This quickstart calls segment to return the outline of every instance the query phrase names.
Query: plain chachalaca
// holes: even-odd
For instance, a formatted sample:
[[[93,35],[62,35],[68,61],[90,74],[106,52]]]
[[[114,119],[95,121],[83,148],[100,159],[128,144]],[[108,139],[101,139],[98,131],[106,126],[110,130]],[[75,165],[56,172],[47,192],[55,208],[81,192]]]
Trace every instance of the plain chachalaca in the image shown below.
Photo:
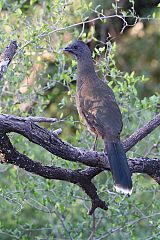
[[[117,191],[130,195],[132,191],[132,186],[131,173],[128,164],[125,152],[122,145],[120,141],[120,135],[122,128],[122,118],[120,110],[118,106],[113,92],[109,86],[106,83],[99,79],[94,69],[91,52],[87,45],[83,41],[76,40],[64,49],[64,51],[68,52],[76,57],[78,62],[77,90],[76,97],[76,103],[78,111],[80,116],[85,122],[89,130],[97,136],[95,137],[100,137],[103,139],[105,146],[105,152],[107,153],[108,157],[113,178],[115,183],[115,187]]]

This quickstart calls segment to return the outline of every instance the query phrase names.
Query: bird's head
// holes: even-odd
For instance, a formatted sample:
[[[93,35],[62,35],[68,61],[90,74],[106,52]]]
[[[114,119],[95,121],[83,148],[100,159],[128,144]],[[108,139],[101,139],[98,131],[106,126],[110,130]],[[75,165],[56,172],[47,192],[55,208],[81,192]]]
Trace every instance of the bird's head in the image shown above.
[[[69,53],[75,56],[76,56],[77,59],[79,59],[86,56],[91,56],[91,52],[89,48],[84,42],[79,40],[75,40],[75,41],[68,45],[64,50],[64,51]]]

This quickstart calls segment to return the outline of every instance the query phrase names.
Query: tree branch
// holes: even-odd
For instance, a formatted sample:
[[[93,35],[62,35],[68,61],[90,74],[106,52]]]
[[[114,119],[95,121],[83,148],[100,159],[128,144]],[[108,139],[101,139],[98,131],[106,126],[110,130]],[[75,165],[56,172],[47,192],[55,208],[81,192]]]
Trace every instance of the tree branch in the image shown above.
[[[90,151],[83,149],[79,149],[65,142],[58,138],[56,134],[52,131],[48,131],[48,130],[34,123],[31,119],[31,117],[25,118],[20,118],[15,116],[11,116],[2,114],[0,117],[0,132],[3,133],[15,132],[22,135],[32,142],[37,144],[41,146],[51,153],[66,160],[75,162],[79,162],[86,165],[94,167],[98,167],[104,169],[109,169],[109,163],[105,154],[94,151]],[[149,122],[139,129],[126,140],[123,143],[125,151],[127,151],[133,147],[136,143],[144,138],[148,134],[160,125],[160,114],[158,114]],[[144,161],[141,157],[139,161],[143,162],[143,168],[144,166]]]
[[[107,210],[107,206],[105,202],[100,199],[97,193],[97,189],[92,182],[92,178],[93,178],[105,169],[110,170],[109,162],[105,154],[92,151],[88,151],[83,149],[79,149],[63,141],[57,137],[56,131],[50,131],[34,123],[38,120],[42,121],[46,121],[46,118],[32,117],[24,118],[2,114],[0,117],[0,158],[1,162],[10,163],[18,166],[28,171],[49,179],[58,179],[79,185],[86,193],[90,197],[92,202],[92,206],[89,212],[89,215],[93,213],[97,207]],[[73,171],[69,169],[65,169],[51,166],[44,166],[40,163],[32,160],[17,151],[12,145],[5,133],[15,132],[21,134],[32,142],[41,146],[53,154],[67,160],[82,163],[92,167],[88,167],[84,170],[77,170]],[[160,184],[160,159],[138,158],[133,159],[129,159],[129,165],[132,172],[146,173],[153,178],[156,182]],[[160,125],[160,113],[150,121],[124,141],[124,145],[126,152],[135,145],[135,144]],[[55,121],[54,117],[51,122]]]
[[[159,126],[160,126],[160,114],[157,115],[150,121],[142,127],[135,132],[123,142],[124,147],[126,151],[127,151],[133,147],[135,145],[141,140],[149,134],[156,128]]]
[[[4,74],[8,67],[12,59],[15,54],[18,47],[17,42],[15,41],[11,41],[9,45],[8,45],[4,51],[0,56],[0,80],[2,79]]]
[[[8,119],[13,120],[26,121],[31,122],[29,121],[34,122],[44,122],[53,123],[57,121],[57,119],[55,118],[37,117],[38,116],[21,117],[16,116],[12,115],[5,114],[1,114],[0,117],[1,115],[7,118]]]
[[[18,152],[12,145],[10,141],[8,136],[5,134],[0,134],[0,162],[3,163],[9,163],[17,166],[27,171],[38,175],[48,179],[62,180],[65,181],[75,184],[81,187],[90,198],[92,202],[92,206],[90,210],[89,209],[89,214],[92,214],[95,210],[98,207],[103,208],[101,209],[107,210],[108,208],[106,203],[100,199],[97,193],[97,189],[91,181],[91,177],[88,173],[87,171],[81,171],[77,170],[65,169],[59,167],[49,166],[45,166],[40,163],[40,162],[32,160],[23,154]]]

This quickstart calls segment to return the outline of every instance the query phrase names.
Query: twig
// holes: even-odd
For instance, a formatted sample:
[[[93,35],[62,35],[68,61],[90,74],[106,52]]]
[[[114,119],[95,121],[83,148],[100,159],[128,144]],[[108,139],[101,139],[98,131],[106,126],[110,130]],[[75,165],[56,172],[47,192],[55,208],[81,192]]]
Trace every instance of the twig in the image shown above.
[[[160,212],[156,213],[146,216],[143,216],[140,218],[136,220],[132,221],[130,221],[126,223],[122,226],[116,227],[118,228],[111,229],[106,233],[104,234],[100,237],[95,240],[98,240],[107,239],[107,237],[111,234],[115,232],[120,231],[124,229],[129,226],[132,226],[143,220],[147,220],[153,217],[158,216],[160,215]]]
[[[95,211],[92,215],[92,231],[88,239],[89,240],[94,240],[96,229],[96,220]]]
[[[59,32],[70,29],[70,28],[74,28],[78,26],[82,25],[82,29],[83,31],[83,26],[88,23],[91,23],[97,21],[101,20],[100,21],[113,18],[118,18],[122,20],[123,22],[125,27],[121,30],[121,32],[125,30],[123,29],[126,27],[126,21],[125,19],[133,17],[132,18],[134,17],[129,15],[127,16],[125,16],[125,18],[120,14],[112,14],[114,15],[105,16],[107,15],[101,16],[95,17],[95,18],[79,22],[65,27],[59,28],[57,28],[51,31],[47,32],[45,31],[41,33],[36,36],[38,38],[42,38],[48,36],[57,32]],[[34,42],[33,38],[32,40],[27,41],[20,49],[19,47],[19,51],[17,53],[30,44]],[[148,20],[150,18],[140,18],[136,16],[135,15],[135,19],[136,19],[134,24],[130,26],[133,26],[139,21],[137,20],[146,19]]]
[[[149,134],[155,129],[159,126],[160,126],[160,114],[157,115],[150,121],[142,127],[135,132],[123,142],[125,150],[127,151],[133,147],[135,145],[141,140]]]
[[[23,122],[27,121],[34,122],[47,122],[51,123],[50,122],[52,123],[57,121],[57,119],[55,118],[53,118],[39,117],[35,116],[23,117],[19,117],[12,115],[4,114],[0,114],[10,120],[22,121]]]

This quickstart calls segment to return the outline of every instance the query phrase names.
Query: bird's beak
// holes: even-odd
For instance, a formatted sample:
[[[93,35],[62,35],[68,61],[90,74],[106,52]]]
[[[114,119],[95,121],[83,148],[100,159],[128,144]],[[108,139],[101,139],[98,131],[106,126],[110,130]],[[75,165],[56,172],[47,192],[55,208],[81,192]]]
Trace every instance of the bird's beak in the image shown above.
[[[66,52],[73,53],[73,51],[71,47],[67,47],[63,49],[65,53]]]

